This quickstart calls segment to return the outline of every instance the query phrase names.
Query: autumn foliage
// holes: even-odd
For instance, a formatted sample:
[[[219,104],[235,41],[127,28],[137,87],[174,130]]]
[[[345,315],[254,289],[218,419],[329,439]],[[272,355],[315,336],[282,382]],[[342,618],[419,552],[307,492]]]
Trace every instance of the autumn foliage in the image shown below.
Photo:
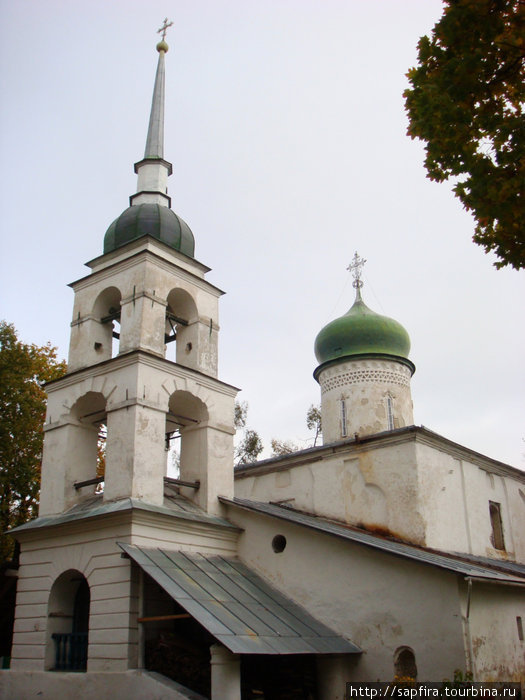
[[[525,123],[524,112],[525,88],[525,0],[445,0],[444,14],[434,28],[431,37],[421,37],[418,46],[418,65],[407,72],[411,87],[405,91],[406,108],[409,119],[408,135],[426,142],[425,165],[430,179],[440,182],[452,178],[456,195],[475,218],[474,241],[498,256],[496,267],[510,265],[517,269],[525,266]]]
[[[56,349],[49,344],[41,347],[20,342],[13,326],[2,321],[0,325],[0,565],[12,556],[14,543],[11,537],[4,535],[7,529],[19,525],[36,516],[40,483],[40,473],[43,442],[43,428],[46,406],[46,395],[43,387],[44,383],[62,376],[66,370],[66,363],[56,360]]]

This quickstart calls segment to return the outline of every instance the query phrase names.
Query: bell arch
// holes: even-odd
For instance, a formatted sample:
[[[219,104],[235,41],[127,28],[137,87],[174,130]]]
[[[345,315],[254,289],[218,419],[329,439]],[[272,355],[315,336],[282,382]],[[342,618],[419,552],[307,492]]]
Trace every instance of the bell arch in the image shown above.
[[[198,314],[196,302],[191,294],[182,288],[174,288],[168,293],[167,300],[165,322],[165,333],[166,355],[167,359],[174,359],[177,363],[187,366],[194,366],[197,360],[198,328]],[[175,343],[175,352],[170,349],[170,343]]]
[[[90,589],[86,578],[79,570],[71,569],[59,575],[52,585],[48,601],[45,666],[45,670],[64,671],[83,671],[87,669],[90,603]]]
[[[100,326],[98,330],[97,337],[94,342],[94,348],[101,360],[106,360],[117,355],[119,350],[121,307],[122,294],[118,288],[114,286],[110,286],[98,294],[92,309],[92,314]]]
[[[206,457],[206,435],[203,429],[207,424],[209,416],[208,408],[204,402],[193,394],[184,390],[177,390],[170,395],[166,417],[166,443],[168,448],[174,446],[174,441],[178,439],[178,454],[179,470],[181,479],[188,479],[194,472],[192,465],[205,463]]]
[[[75,474],[75,483],[80,483],[87,480],[92,480],[103,474],[96,474],[99,463],[99,453],[103,451],[103,441],[105,441],[107,424],[106,399],[101,392],[89,391],[77,399],[70,410],[70,416],[73,420],[71,427],[76,429],[71,439],[75,454],[74,461],[76,465]]]

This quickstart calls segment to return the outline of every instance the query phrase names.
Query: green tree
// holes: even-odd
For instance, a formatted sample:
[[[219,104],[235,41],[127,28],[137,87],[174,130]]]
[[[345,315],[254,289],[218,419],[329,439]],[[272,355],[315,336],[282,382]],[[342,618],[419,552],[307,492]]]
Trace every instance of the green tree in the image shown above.
[[[271,440],[272,456],[281,456],[294,453],[300,449],[296,444],[291,441],[281,440],[275,438]]]
[[[7,529],[22,524],[37,515],[42,450],[43,446],[43,424],[45,419],[46,395],[43,387],[44,383],[60,377],[66,372],[66,362],[56,360],[56,349],[49,344],[42,347],[21,343],[13,326],[2,320],[0,324],[0,565],[12,556],[15,541],[9,536],[4,534]]]
[[[517,269],[525,267],[525,237],[523,229],[525,217],[525,121],[524,117],[525,81],[525,2],[521,0],[445,0],[444,14],[434,28],[431,37],[423,36],[418,43],[418,65],[407,72],[411,86],[404,94],[409,121],[408,135],[426,142],[425,166],[430,179],[440,182],[453,178],[455,194],[476,219],[474,241],[495,254],[500,259],[494,264],[499,268],[510,264]]]
[[[322,433],[322,429],[321,412],[320,407],[313,404],[309,407],[307,412],[306,419],[307,428],[310,430],[315,430],[315,434],[314,439],[313,446],[317,446],[316,445],[318,438]]]
[[[247,422],[248,402],[235,402],[234,411],[234,425],[237,430],[243,429],[243,435],[241,439],[235,447],[234,456],[237,465],[256,462],[258,456],[264,449],[263,444],[258,434],[255,430],[246,427]]]

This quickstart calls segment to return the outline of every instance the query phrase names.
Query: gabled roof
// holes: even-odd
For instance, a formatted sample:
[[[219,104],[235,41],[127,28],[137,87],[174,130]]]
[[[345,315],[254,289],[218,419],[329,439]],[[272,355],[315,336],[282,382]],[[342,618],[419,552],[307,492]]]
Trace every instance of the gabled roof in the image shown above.
[[[244,654],[304,654],[361,653],[359,648],[311,616],[307,611],[285,596],[236,558],[168,550],[157,548],[145,548],[119,543],[122,550],[150,576],[182,607],[213,636],[233,653]]]
[[[272,503],[259,502],[238,498],[232,500],[220,498],[223,503],[284,520],[299,526],[308,528],[397,556],[440,568],[469,577],[525,586],[525,566],[515,563],[505,571],[505,562],[496,561],[471,555],[465,556],[435,550],[381,537],[357,528],[339,523],[314,515],[295,510],[289,507]]]

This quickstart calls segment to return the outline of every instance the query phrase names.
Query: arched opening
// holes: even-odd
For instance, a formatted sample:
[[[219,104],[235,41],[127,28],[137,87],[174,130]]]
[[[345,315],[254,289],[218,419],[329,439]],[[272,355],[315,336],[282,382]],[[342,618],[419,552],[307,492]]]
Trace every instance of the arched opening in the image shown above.
[[[504,536],[503,531],[503,525],[501,515],[501,505],[495,502],[489,501],[489,509],[491,526],[492,530],[491,537],[491,541],[495,549],[503,551],[505,550]]]
[[[167,298],[165,332],[166,358],[184,365],[192,365],[197,349],[196,323],[197,317],[197,308],[193,297],[183,289],[177,288],[170,291]],[[176,346],[173,349],[172,343]]]
[[[417,679],[417,669],[414,651],[409,647],[405,646],[397,649],[394,655],[394,668],[396,679]]]
[[[206,405],[199,399],[187,391],[176,391],[170,396],[166,418],[166,448],[168,452],[167,474],[176,478],[191,471],[191,465],[199,465],[205,458],[203,439],[203,432],[199,429],[208,419],[208,411]]]
[[[142,627],[144,657],[143,663],[146,670],[163,674],[190,689],[209,698],[211,694],[210,653],[209,648],[216,640],[197,622],[147,574],[143,573],[143,614],[139,621]]]
[[[93,314],[100,325],[97,338],[94,344],[95,350],[102,360],[109,359],[117,355],[119,351],[120,334],[121,300],[122,296],[120,290],[115,287],[109,287],[98,295],[93,308]]]
[[[48,604],[48,612],[47,635],[45,664],[46,670],[65,671],[85,671],[87,667],[90,602],[90,590],[86,579],[81,572],[74,570],[68,570],[60,575],[55,581],[51,589]]]
[[[77,479],[75,485],[77,490],[86,488],[90,486],[95,486],[98,493],[102,490],[105,467],[105,448],[107,433],[106,399],[101,392],[88,392],[77,400],[71,410],[71,416],[77,421],[79,429],[75,438],[75,459]]]

